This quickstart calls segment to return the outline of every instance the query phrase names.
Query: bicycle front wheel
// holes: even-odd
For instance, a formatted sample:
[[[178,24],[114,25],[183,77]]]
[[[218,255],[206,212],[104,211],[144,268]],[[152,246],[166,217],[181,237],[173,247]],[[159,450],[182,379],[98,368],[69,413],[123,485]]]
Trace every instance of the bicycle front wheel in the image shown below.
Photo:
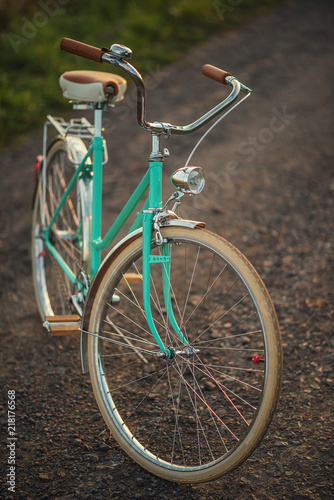
[[[135,239],[113,260],[103,275],[98,277],[88,304],[90,312],[88,351],[90,374],[95,396],[104,419],[117,441],[131,457],[151,472],[168,480],[195,483],[214,479],[234,469],[250,455],[262,438],[271,420],[279,397],[282,366],[282,356],[279,329],[274,308],[263,283],[254,269],[243,255],[224,239],[203,229],[163,228],[164,251],[152,241],[152,255],[165,256],[169,253],[169,259],[152,259],[151,270],[151,298],[153,319],[164,345],[172,352],[169,359],[160,355],[157,345],[147,325],[143,306],[142,287],[142,236]],[[170,300],[163,290],[162,277],[164,272],[169,276]],[[175,330],[175,321],[184,337],[182,342]]]
[[[53,223],[48,234],[48,238],[54,248],[63,260],[76,279],[76,285],[71,281],[64,270],[45,243],[45,228],[48,227],[61,199],[67,188],[77,166],[69,161],[65,142],[60,139],[53,144],[48,152],[45,165],[43,164],[37,183],[33,209],[32,234],[32,245],[31,249],[34,286],[38,309],[42,319],[46,316],[67,314],[73,312],[70,299],[72,295],[80,293],[80,287],[85,288],[87,279],[84,270],[88,256],[89,248],[88,244],[90,217],[89,188],[84,179],[80,179],[75,183]],[[45,194],[43,202],[43,177],[45,181]]]

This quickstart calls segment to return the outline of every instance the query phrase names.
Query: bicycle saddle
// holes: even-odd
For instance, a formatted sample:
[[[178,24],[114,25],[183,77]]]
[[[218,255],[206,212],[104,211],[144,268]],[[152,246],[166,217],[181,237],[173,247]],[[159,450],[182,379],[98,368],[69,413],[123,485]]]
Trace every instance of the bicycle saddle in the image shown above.
[[[71,100],[90,102],[103,102],[109,100],[109,104],[122,100],[127,87],[127,83],[125,79],[118,75],[105,72],[91,71],[78,71],[69,71],[62,74],[59,81],[61,91],[64,97]]]

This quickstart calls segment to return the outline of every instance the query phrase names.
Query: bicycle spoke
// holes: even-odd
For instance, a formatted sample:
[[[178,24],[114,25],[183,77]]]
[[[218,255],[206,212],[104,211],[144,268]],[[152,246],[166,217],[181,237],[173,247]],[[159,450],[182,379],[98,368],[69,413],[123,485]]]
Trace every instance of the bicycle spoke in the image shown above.
[[[134,333],[129,331],[119,326],[118,325],[117,329],[123,332],[127,333],[132,336],[127,337],[124,334],[102,330],[102,333],[106,333],[124,338],[127,338],[135,342],[137,341],[151,345],[156,347],[156,343],[145,339],[139,335],[134,334]],[[114,327],[113,323],[109,319],[105,319],[104,322],[109,325],[109,326]]]
[[[73,204],[73,203],[70,197],[67,197],[66,202],[67,203],[73,218],[73,220],[77,227],[79,225],[79,221],[76,214]],[[60,182],[61,185],[63,189],[63,193],[65,192],[67,187],[64,177],[61,172],[58,165],[57,167],[56,165],[56,170],[58,174]]]
[[[239,399],[247,405],[248,405],[255,410],[256,410],[256,408],[252,406],[249,402],[247,402],[242,398],[238,395],[236,394],[220,382],[218,383],[212,374],[210,378],[220,387],[234,395],[235,397]],[[198,370],[203,373],[206,374],[207,372],[200,368],[200,364],[196,365]],[[213,369],[212,371],[222,375],[224,375],[223,373],[218,370]],[[206,369],[211,368],[213,368],[211,366],[206,364],[205,367]],[[245,384],[249,387],[251,386],[249,384]],[[234,380],[237,380],[235,377]]]
[[[207,408],[212,416],[214,416],[229,432],[238,442],[238,439],[231,430],[219,417],[216,413],[209,405],[199,394],[196,390],[194,390],[191,386],[185,379],[182,375],[181,373],[177,372],[180,377],[181,377],[183,381],[188,387],[188,388],[192,390]],[[174,368],[175,370],[175,365]]]
[[[154,389],[158,385],[160,381],[163,377],[167,370],[166,369],[162,369],[163,373],[162,374],[150,388],[135,407],[134,407],[129,415],[124,419],[124,423],[126,423],[136,412],[144,402],[147,397],[151,394]],[[153,376],[160,372],[158,371],[153,374],[150,374]],[[137,380],[133,380],[132,382],[133,384],[138,381]],[[116,388],[119,389],[120,387]]]

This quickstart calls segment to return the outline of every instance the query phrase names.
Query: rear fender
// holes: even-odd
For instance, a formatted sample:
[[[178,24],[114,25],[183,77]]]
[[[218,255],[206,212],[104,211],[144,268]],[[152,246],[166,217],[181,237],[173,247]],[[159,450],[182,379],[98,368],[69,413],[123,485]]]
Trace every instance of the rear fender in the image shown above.
[[[87,149],[83,141],[79,137],[69,136],[64,138],[61,136],[57,136],[50,144],[47,150],[46,159],[49,152],[56,142],[63,141],[65,144],[69,160],[75,164],[79,165],[87,153]],[[42,155],[38,155],[36,161],[35,169],[34,174],[34,181],[35,181],[32,204],[32,208],[34,206],[36,196],[37,188],[44,166],[44,160]],[[86,161],[86,164],[91,164],[91,160],[89,157]]]
[[[64,139],[66,144],[68,156],[69,160],[75,164],[79,165],[87,153],[87,149],[83,141],[78,137],[68,135]],[[86,163],[88,165],[92,163],[90,158],[87,158]]]

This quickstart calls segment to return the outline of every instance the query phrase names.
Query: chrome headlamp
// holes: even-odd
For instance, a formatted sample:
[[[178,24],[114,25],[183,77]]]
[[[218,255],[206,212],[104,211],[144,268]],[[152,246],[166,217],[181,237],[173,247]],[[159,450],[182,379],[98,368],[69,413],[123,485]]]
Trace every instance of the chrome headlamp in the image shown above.
[[[173,174],[170,179],[171,182],[174,187],[184,193],[189,194],[199,194],[203,189],[205,185],[205,178],[203,170],[199,167],[194,167],[188,166],[179,169],[175,172]]]

